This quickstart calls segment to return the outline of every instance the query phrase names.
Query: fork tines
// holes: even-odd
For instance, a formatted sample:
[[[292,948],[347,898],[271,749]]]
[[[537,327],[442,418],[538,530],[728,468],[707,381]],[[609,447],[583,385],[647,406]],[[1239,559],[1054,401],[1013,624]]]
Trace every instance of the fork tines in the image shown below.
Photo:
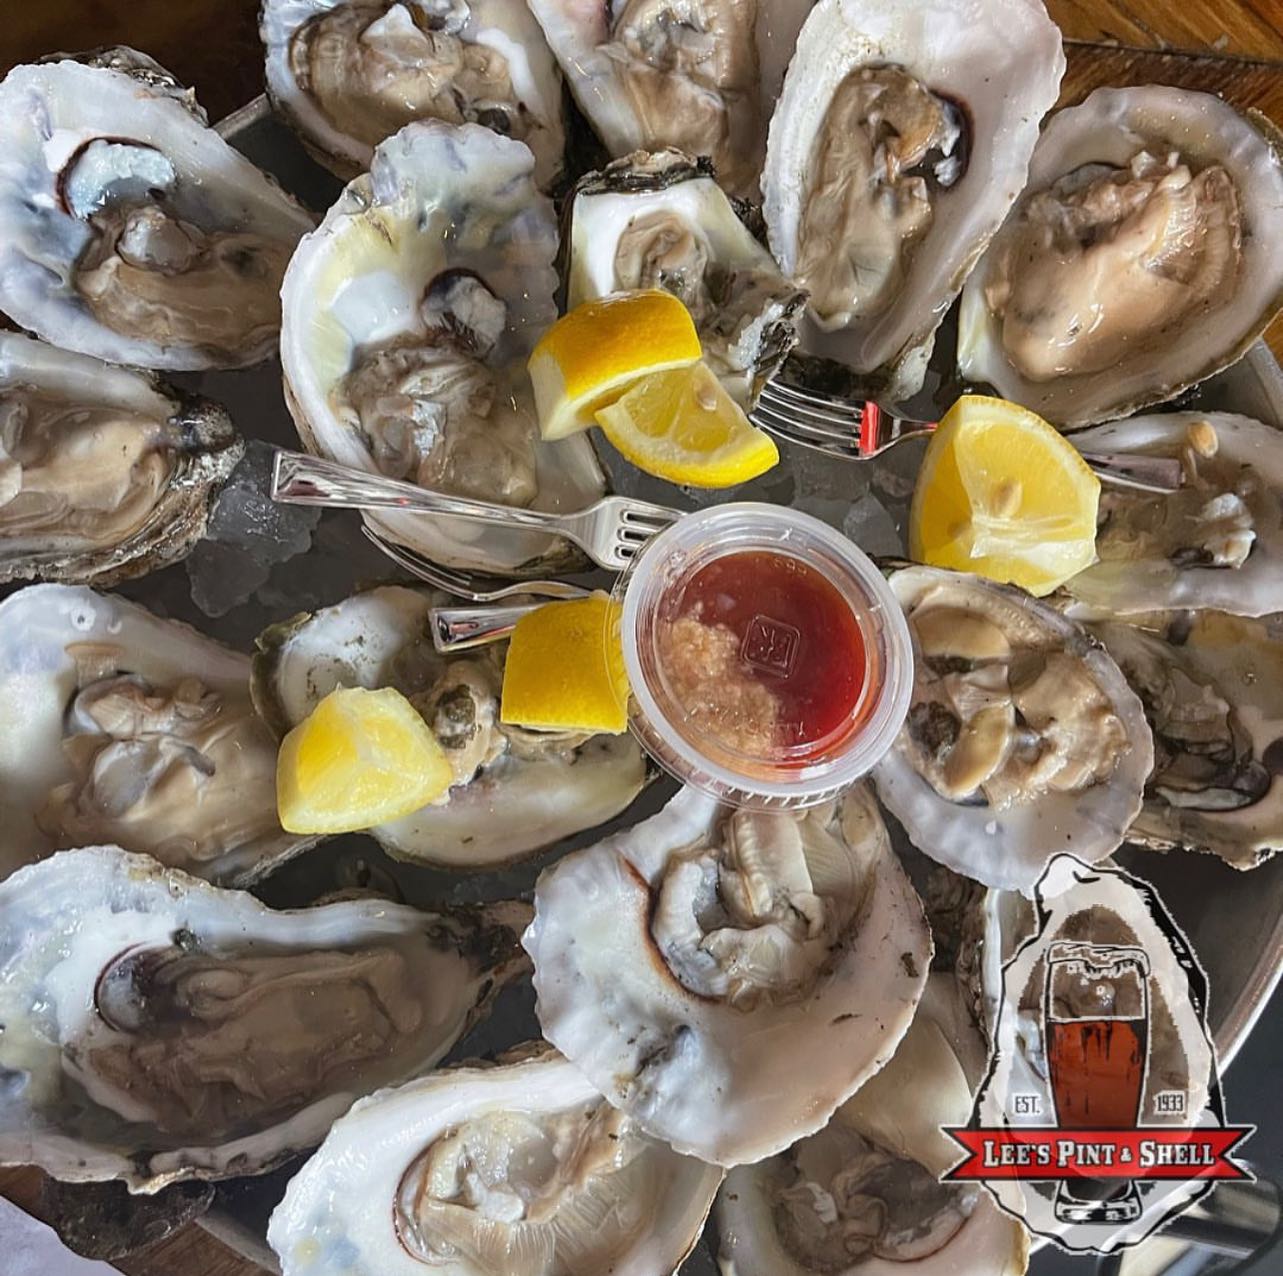
[[[868,454],[866,408],[864,404],[839,400],[770,381],[763,387],[759,400],[750,417],[760,427],[790,441],[831,454],[857,458]]]

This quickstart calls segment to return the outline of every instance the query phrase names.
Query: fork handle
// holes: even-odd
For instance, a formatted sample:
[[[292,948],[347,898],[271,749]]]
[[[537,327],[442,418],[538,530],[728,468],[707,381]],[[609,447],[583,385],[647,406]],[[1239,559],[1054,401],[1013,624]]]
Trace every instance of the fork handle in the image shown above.
[[[493,524],[525,527],[578,539],[558,515],[456,496],[419,487],[414,484],[362,471],[322,458],[279,449],[274,462],[271,497],[276,502],[333,508],[388,509],[452,516]]]

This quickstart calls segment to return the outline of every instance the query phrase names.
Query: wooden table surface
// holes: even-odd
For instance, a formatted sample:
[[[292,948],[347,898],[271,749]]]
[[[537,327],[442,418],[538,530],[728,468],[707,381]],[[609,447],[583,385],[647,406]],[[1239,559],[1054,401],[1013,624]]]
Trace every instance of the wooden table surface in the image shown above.
[[[1047,0],[1048,10],[1064,32],[1068,64],[1061,104],[1075,103],[1097,86],[1155,82],[1217,92],[1236,105],[1261,110],[1283,127],[1283,0]],[[55,50],[73,51],[116,43],[130,44],[152,55],[196,91],[212,118],[219,118],[262,92],[262,72],[256,28],[258,0],[42,0],[7,6],[0,32],[0,70]],[[193,1224],[148,1250],[115,1263],[126,1276],[258,1276],[264,1269],[239,1257]],[[36,1213],[39,1171],[0,1168],[0,1194]],[[1283,322],[1277,322],[1268,335],[1275,353],[1283,360]]]

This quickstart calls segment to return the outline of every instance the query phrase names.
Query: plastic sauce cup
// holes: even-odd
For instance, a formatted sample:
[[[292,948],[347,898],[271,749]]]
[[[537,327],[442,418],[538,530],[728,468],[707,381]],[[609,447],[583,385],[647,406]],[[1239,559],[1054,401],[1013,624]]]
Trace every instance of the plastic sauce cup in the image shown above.
[[[625,667],[631,690],[629,726],[651,756],[676,778],[732,804],[763,809],[794,809],[826,801],[869,771],[890,747],[906,716],[912,691],[914,651],[899,603],[874,563],[847,538],[811,516],[770,504],[734,503],[688,515],[653,537],[616,586]]]

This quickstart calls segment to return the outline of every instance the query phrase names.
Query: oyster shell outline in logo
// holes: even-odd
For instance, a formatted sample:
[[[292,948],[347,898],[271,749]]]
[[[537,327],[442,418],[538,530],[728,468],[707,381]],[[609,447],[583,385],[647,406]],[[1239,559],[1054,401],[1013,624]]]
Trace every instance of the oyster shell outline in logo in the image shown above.
[[[1151,885],[1112,864],[1092,866],[1066,853],[1052,859],[1034,890],[1035,928],[1002,965],[1001,992],[993,1021],[990,1061],[966,1127],[946,1129],[969,1154],[942,1177],[983,1181],[1000,1207],[1067,1252],[1110,1253],[1139,1243],[1209,1192],[1218,1179],[1252,1177],[1226,1154],[1256,1127],[1227,1125],[1214,1047],[1206,1022],[1208,979],[1187,938]],[[1048,1021],[1053,1024],[1052,1054],[1060,1047],[1066,1058],[1049,1060]],[[1101,1079],[1114,1085],[1112,1094],[1100,1090]]]

